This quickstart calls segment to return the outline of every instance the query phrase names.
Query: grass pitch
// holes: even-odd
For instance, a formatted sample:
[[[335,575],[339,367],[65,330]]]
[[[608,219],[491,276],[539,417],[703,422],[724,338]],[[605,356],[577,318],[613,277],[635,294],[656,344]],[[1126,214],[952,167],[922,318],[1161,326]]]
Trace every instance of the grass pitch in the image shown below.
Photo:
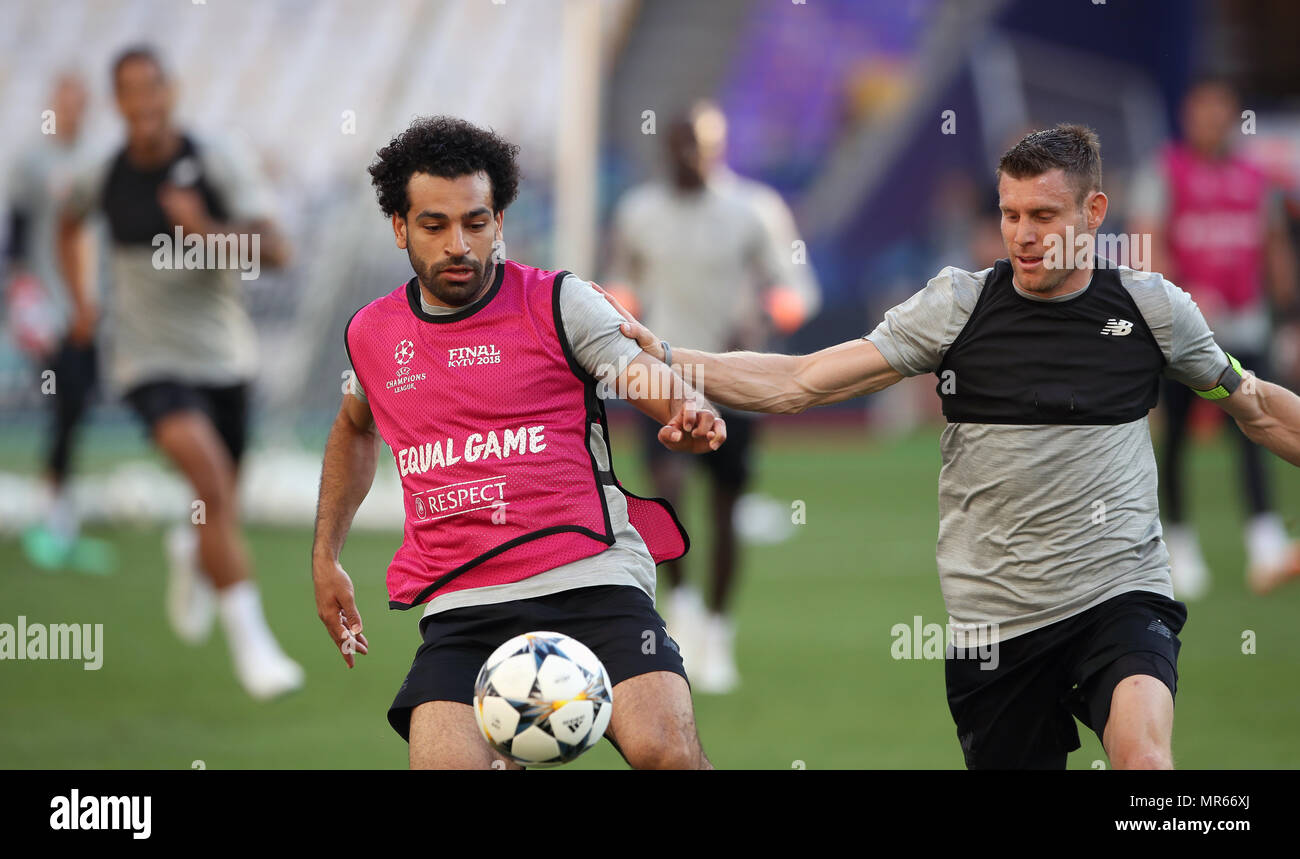
[[[304,692],[265,705],[250,701],[234,681],[219,628],[205,646],[188,648],[175,640],[164,621],[162,531],[152,528],[91,531],[116,544],[119,572],[104,578],[40,572],[24,563],[16,539],[0,539],[0,622],[104,623],[104,663],[99,671],[85,671],[79,662],[0,662],[0,768],[404,768],[408,748],[387,725],[385,711],[419,644],[416,613],[388,611],[382,578],[399,534],[353,534],[342,559],[354,579],[372,651],[348,672],[315,616],[310,579],[308,530],[252,528],[248,535],[270,620],[287,651],[304,665],[308,679]],[[863,432],[780,426],[773,418],[765,426],[756,489],[783,502],[804,501],[807,520],[785,544],[747,548],[736,610],[741,689],[726,697],[695,696],[704,749],[721,768],[958,768],[963,762],[945,700],[942,660],[893,660],[892,625],[946,622],[933,558],[937,524],[938,428],[926,428],[898,440],[870,440]],[[1208,599],[1192,605],[1183,638],[1174,744],[1176,763],[1187,768],[1300,768],[1300,583],[1261,599],[1244,588],[1240,496],[1231,446],[1220,440],[1191,450],[1193,509],[1215,584]],[[702,582],[709,546],[702,481],[695,481],[683,511],[695,545],[687,560],[690,578]],[[1272,460],[1279,505],[1293,533],[1300,533],[1300,472]],[[644,493],[647,487],[633,438],[615,433],[616,465],[625,484]],[[622,768],[624,763],[606,742],[567,768]],[[1105,760],[1098,740],[1080,725],[1083,747],[1069,758],[1073,769]],[[9,448],[0,465],[11,469],[30,459],[31,438]],[[1254,632],[1256,653],[1242,653],[1245,632]]]

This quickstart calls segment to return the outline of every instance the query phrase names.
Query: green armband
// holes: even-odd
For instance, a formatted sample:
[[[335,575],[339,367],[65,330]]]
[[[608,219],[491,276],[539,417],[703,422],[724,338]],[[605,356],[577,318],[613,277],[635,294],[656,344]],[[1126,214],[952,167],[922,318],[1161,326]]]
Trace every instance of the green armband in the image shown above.
[[[1237,359],[1230,354],[1225,352],[1230,362],[1229,366],[1222,374],[1216,387],[1205,391],[1194,391],[1198,396],[1210,400],[1220,400],[1229,397],[1239,386],[1245,372]]]

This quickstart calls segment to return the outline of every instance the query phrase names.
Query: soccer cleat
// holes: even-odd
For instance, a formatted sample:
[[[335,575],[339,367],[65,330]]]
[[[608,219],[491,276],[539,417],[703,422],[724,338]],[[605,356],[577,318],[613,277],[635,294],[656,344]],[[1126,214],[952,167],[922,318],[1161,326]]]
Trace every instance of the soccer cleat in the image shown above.
[[[24,530],[21,537],[21,544],[24,555],[30,564],[44,571],[51,572],[63,569],[68,559],[71,549],[71,543],[44,525],[34,525]]]
[[[1164,538],[1170,557],[1172,585],[1176,598],[1186,601],[1194,601],[1203,598],[1210,589],[1211,579],[1194,531],[1189,526],[1173,525],[1166,529]]]
[[[1250,560],[1245,575],[1245,583],[1257,594],[1267,594],[1283,583],[1300,576],[1300,543],[1292,542],[1282,521],[1282,517],[1274,513],[1262,513],[1248,521],[1245,530],[1245,552]]]
[[[265,701],[300,689],[304,684],[304,672],[298,664],[282,652],[277,645],[258,653],[248,648],[234,654],[234,666],[237,679],[248,694],[256,700]]]
[[[215,616],[215,600],[212,586],[199,568],[197,558],[198,536],[190,525],[175,525],[166,533],[165,546],[169,569],[166,596],[166,609],[169,622],[176,635],[186,644],[195,645],[203,643],[210,634]]]
[[[702,658],[697,672],[694,676],[694,688],[708,694],[726,694],[736,690],[740,680],[734,657],[734,629],[729,619],[722,615],[710,614],[705,622],[702,646]]]
[[[1254,593],[1262,595],[1270,592],[1289,580],[1300,576],[1300,543],[1291,541],[1287,535],[1281,519],[1275,514],[1264,514],[1253,517],[1248,524],[1246,538],[1249,561],[1247,572],[1247,584]]]
[[[222,589],[217,596],[218,608],[237,679],[249,695],[256,700],[263,701],[300,689],[304,682],[303,669],[283,652],[267,624],[256,585],[250,581],[242,581]]]
[[[102,540],[80,536],[67,537],[44,525],[35,525],[22,532],[21,543],[24,554],[30,564],[44,571],[55,572],[67,570],[94,575],[109,575],[116,569],[116,554],[111,544]]]
[[[1248,583],[1251,590],[1258,595],[1263,595],[1269,593],[1289,580],[1300,577],[1300,544],[1292,544],[1288,557],[1280,563],[1269,565],[1251,565],[1248,571]]]
[[[738,500],[733,511],[733,526],[738,536],[746,543],[761,545],[772,545],[781,543],[793,537],[797,527],[792,523],[790,506],[776,499],[757,493],[745,493]]]
[[[111,543],[101,540],[84,536],[78,538],[73,542],[66,559],[67,566],[75,572],[92,575],[110,575],[116,570],[116,553]]]

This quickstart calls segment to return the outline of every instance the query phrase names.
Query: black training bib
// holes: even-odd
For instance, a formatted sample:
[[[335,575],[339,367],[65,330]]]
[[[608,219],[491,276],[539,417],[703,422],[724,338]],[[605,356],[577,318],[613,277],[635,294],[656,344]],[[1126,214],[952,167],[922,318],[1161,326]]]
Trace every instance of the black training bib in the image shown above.
[[[999,260],[988,276],[973,313],[945,355],[936,375],[944,414],[949,423],[1118,425],[1139,419],[1157,404],[1160,374],[1167,362],[1140,311],[1114,269],[1096,269],[1091,284],[1077,297],[1064,301],[1038,301],[1019,294],[1013,286],[1010,261]]]

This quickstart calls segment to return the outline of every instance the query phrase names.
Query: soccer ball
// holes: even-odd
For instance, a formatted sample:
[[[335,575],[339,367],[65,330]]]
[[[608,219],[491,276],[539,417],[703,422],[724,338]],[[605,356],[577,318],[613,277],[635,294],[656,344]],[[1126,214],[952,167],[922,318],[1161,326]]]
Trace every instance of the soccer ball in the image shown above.
[[[492,747],[522,766],[547,768],[572,761],[600,740],[609,723],[612,710],[612,687],[604,666],[590,649],[573,638],[555,632],[539,631],[516,636],[498,647],[483,665],[476,679],[473,710],[481,733]]]

